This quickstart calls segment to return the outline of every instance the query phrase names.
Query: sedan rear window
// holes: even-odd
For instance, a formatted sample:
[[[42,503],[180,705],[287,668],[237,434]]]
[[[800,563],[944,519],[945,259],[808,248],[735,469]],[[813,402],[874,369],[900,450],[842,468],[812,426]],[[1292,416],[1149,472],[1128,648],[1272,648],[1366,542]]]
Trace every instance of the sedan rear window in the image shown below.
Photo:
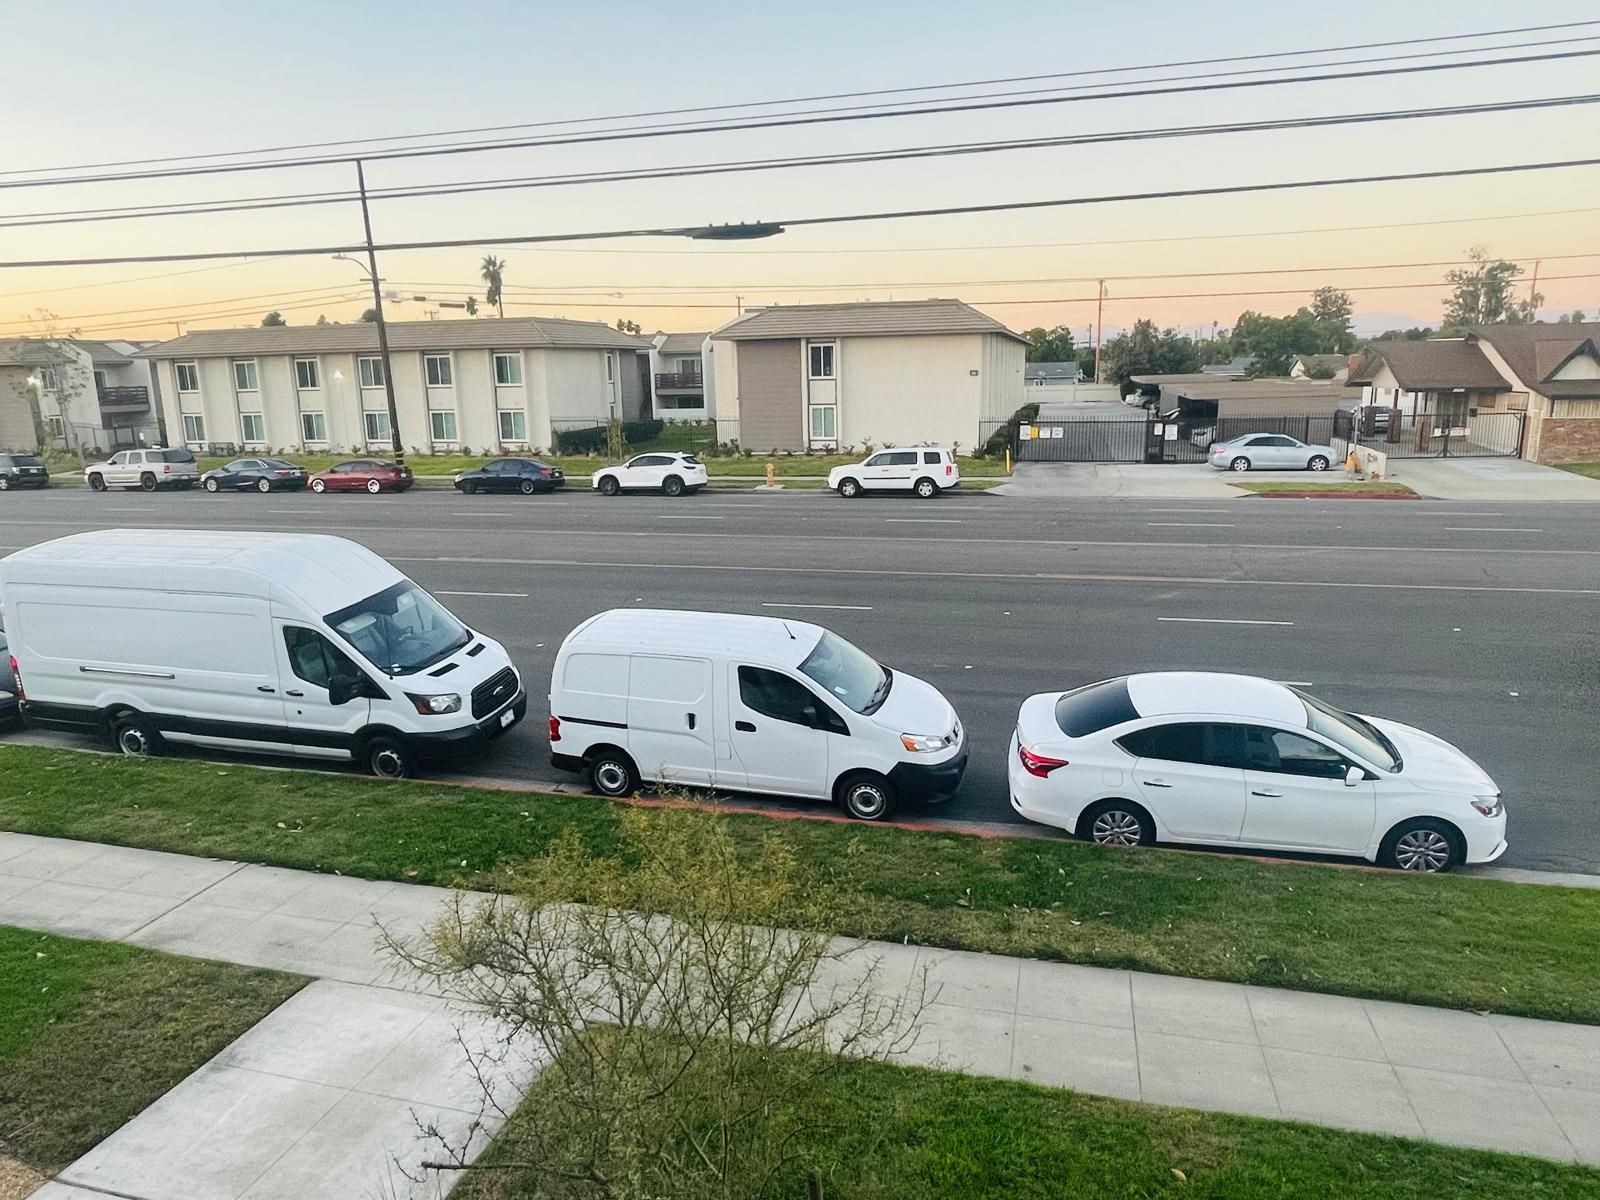
[[[1123,677],[1089,685],[1064,694],[1057,702],[1055,713],[1058,726],[1069,737],[1082,737],[1140,717],[1128,693],[1127,679]]]

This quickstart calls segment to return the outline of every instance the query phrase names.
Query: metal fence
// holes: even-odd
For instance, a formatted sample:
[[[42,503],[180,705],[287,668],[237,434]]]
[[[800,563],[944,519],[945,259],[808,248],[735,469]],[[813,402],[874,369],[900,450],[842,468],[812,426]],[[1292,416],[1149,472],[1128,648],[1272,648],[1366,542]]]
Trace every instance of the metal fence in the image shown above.
[[[1430,413],[1414,414],[1388,409],[1365,409],[1358,420],[1354,414],[1340,412],[1336,435],[1346,442],[1355,430],[1361,443],[1386,454],[1389,458],[1512,457],[1521,454],[1525,413],[1517,411],[1456,416]]]

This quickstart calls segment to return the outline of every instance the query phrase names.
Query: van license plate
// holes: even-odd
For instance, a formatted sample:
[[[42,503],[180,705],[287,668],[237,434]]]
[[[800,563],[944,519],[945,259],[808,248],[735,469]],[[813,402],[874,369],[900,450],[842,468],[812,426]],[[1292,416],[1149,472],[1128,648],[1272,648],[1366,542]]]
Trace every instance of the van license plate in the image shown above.
[[[503,728],[509,727],[513,723],[514,717],[514,712],[511,708],[500,715],[499,725]]]

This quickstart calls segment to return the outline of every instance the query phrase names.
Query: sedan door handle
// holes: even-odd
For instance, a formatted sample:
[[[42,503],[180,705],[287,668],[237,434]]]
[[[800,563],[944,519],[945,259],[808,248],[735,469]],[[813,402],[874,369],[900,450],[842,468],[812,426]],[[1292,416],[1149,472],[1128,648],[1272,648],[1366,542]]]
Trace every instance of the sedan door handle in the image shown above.
[[[1281,798],[1283,794],[1281,792],[1270,790],[1252,790],[1250,794],[1253,796],[1268,798]]]
[[[1161,780],[1144,780],[1143,783],[1147,786],[1159,788],[1170,788],[1174,786]]]
[[[735,730],[745,732],[756,732],[756,726],[750,722],[738,719],[735,723]]]
[[[296,698],[303,698],[304,694],[302,691],[294,690],[285,691],[285,695]]]
[[[259,685],[256,690],[262,693],[266,693],[270,694],[276,691],[274,687],[262,685]]]

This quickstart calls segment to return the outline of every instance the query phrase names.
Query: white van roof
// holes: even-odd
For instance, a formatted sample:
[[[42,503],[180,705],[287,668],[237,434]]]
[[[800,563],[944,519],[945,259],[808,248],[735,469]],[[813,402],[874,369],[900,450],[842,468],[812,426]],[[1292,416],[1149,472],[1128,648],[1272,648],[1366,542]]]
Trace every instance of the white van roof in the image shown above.
[[[404,576],[380,556],[350,540],[329,535],[164,529],[110,529],[80,533],[34,545],[0,559],[0,581],[11,583],[77,584],[255,596],[270,599],[293,599],[320,615],[330,613],[396,584]]]
[[[769,617],[729,613],[644,609],[615,609],[597,615],[577,627],[568,637],[564,646],[570,650],[644,651],[686,655],[732,655],[755,662],[796,667],[813,651],[824,632],[822,627],[805,622]]]

